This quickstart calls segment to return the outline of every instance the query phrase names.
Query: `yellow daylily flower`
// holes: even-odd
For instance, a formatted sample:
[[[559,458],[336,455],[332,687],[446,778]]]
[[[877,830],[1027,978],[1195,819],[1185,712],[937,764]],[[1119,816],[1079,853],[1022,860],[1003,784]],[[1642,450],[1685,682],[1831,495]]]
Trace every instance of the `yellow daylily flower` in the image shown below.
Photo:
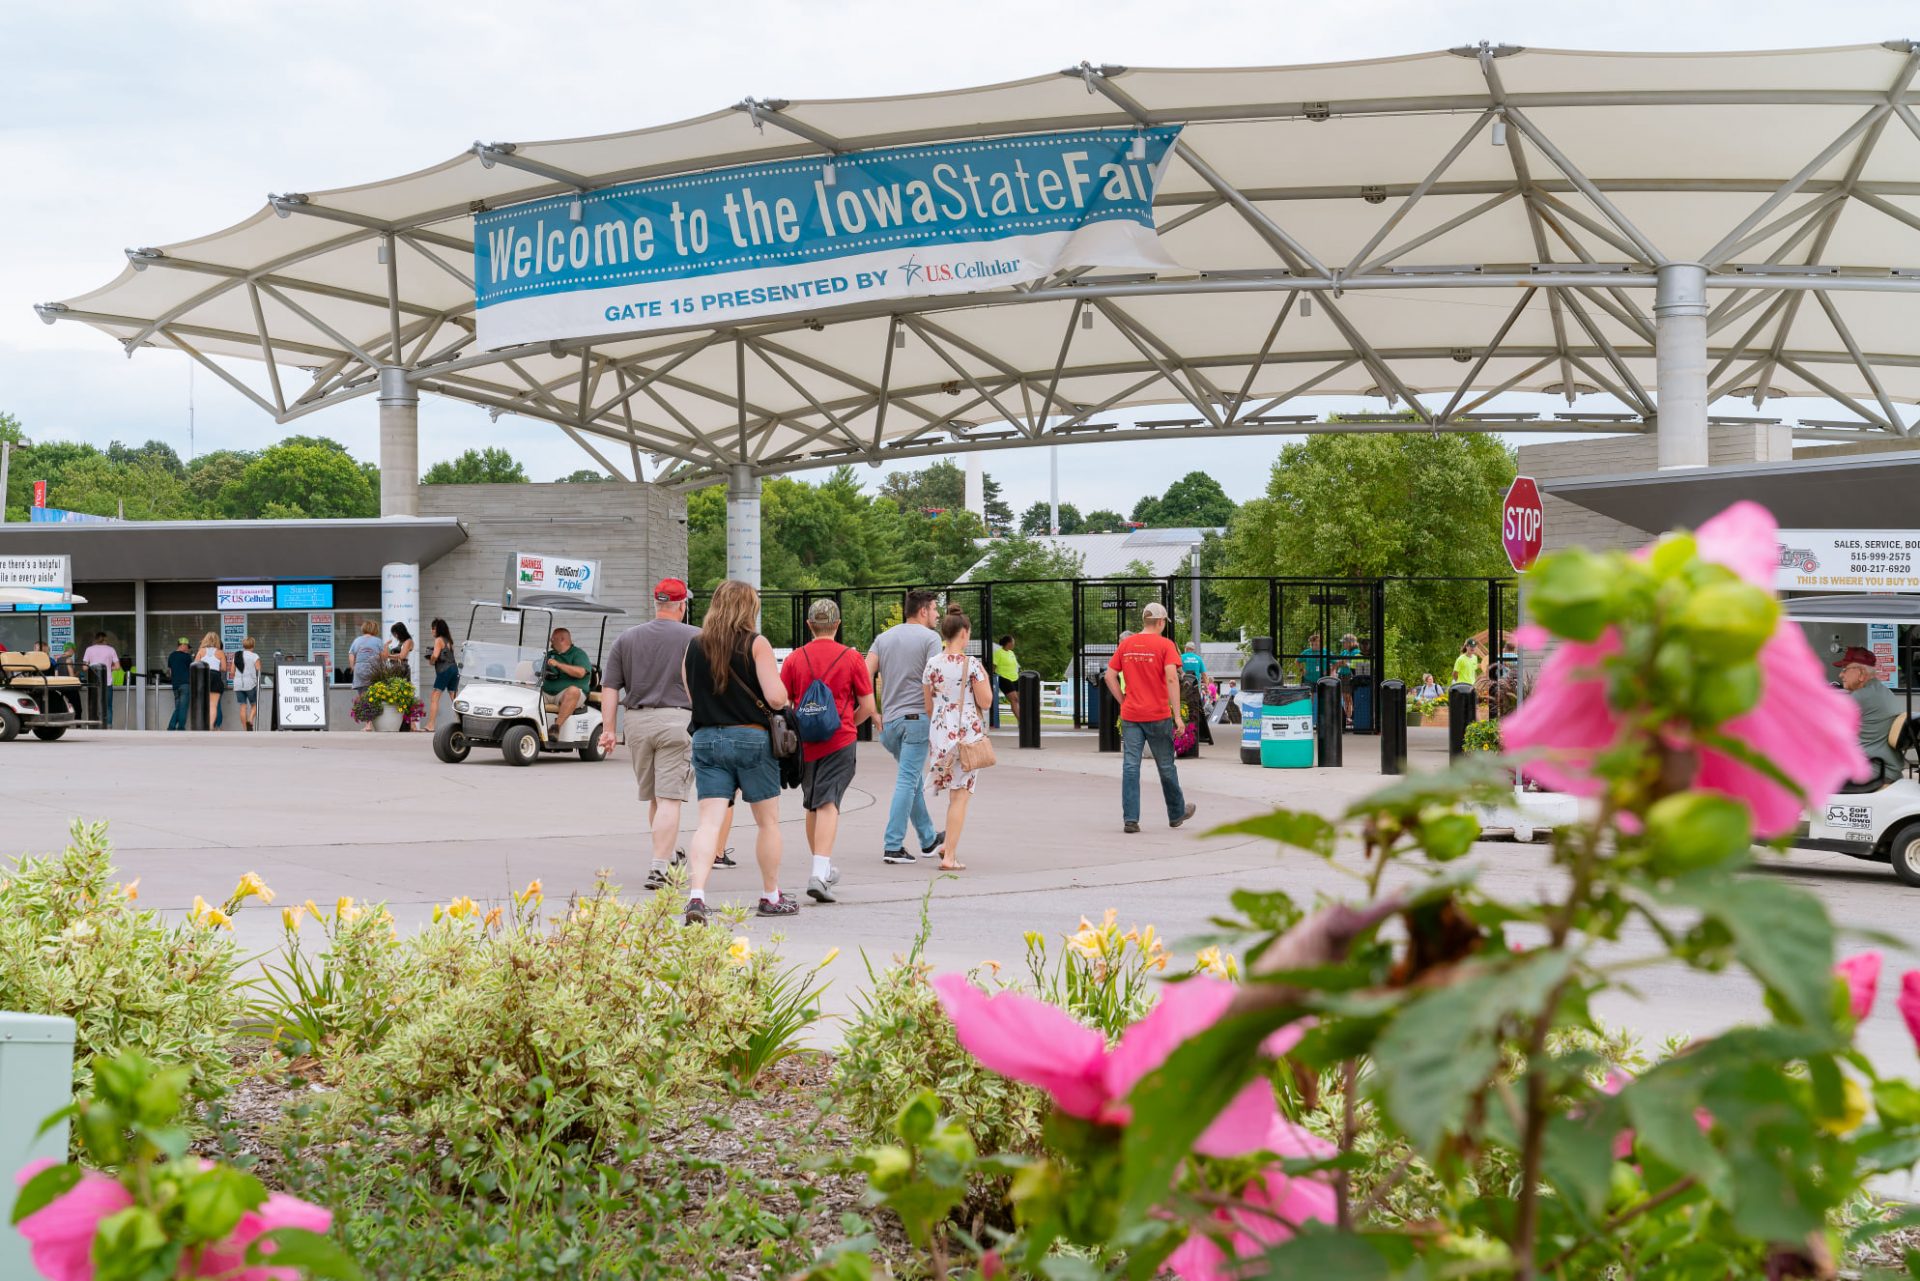
[[[140,884],[140,878],[135,878],[134,880],[125,884],[122,888],[125,897],[131,901],[138,901],[138,888]],[[0,883],[1,888],[4,883]]]
[[[728,950],[729,959],[736,964],[744,964],[750,959],[752,952],[750,941],[747,936],[741,935],[734,938]]]
[[[350,896],[342,896],[336,900],[336,915],[343,915],[354,906],[354,899]]]
[[[1196,953],[1195,960],[1196,971],[1222,978],[1235,979],[1239,973],[1237,959],[1230,953],[1223,953],[1218,946],[1209,946]]]
[[[983,961],[982,964],[990,969],[993,976],[997,978],[1002,968],[1001,963],[995,960],[988,959]]]
[[[496,906],[488,911],[483,921],[483,926],[490,929],[497,926],[502,922],[503,910],[501,906]]]
[[[306,906],[289,906],[282,909],[283,928],[289,933],[297,933],[307,912]]]
[[[336,921],[343,926],[351,924],[363,915],[363,909],[355,905],[353,899],[349,896],[344,896],[336,903]]]
[[[840,955],[841,949],[837,946],[830,949],[821,960],[816,968],[823,968],[830,964]]]
[[[231,928],[231,917],[224,911],[208,904],[202,896],[196,895],[190,914],[190,919],[194,924],[203,926]]]
[[[465,919],[478,915],[477,905],[471,897],[463,895],[451,901],[446,908],[447,915],[455,919]]]
[[[543,898],[543,881],[539,878],[533,878],[528,884],[521,897],[523,901],[539,899]]]
[[[259,897],[264,904],[271,904],[275,896],[257,872],[249,871],[241,877],[231,897],[231,901],[238,903],[250,897]]]
[[[316,921],[324,921],[326,918],[324,913],[315,902],[313,899],[309,898],[303,905],[307,912],[313,916]]]

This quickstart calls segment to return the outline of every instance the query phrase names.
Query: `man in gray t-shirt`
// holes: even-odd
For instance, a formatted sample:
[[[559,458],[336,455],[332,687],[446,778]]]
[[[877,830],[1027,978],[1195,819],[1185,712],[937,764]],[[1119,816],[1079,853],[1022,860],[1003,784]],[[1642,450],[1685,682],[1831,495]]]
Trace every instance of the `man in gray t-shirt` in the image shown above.
[[[621,633],[610,649],[604,667],[601,697],[603,722],[600,747],[603,754],[613,751],[623,708],[627,713],[626,737],[640,801],[653,803],[651,822],[652,860],[645,884],[650,891],[666,885],[683,806],[692,782],[690,703],[682,667],[689,646],[701,633],[686,622],[690,596],[685,581],[668,577],[655,587],[656,618]]]
[[[920,841],[922,857],[934,857],[946,834],[935,831],[925,800],[924,775],[929,746],[929,726],[925,711],[922,677],[928,662],[941,648],[938,634],[931,629],[938,612],[937,596],[926,590],[909,591],[903,605],[903,621],[877,637],[867,657],[868,672],[879,684],[882,744],[899,764],[883,842],[883,861],[892,864],[911,864],[915,859],[903,849],[909,816]]]
[[[1835,666],[1841,667],[1841,682],[1860,708],[1859,742],[1870,769],[1866,778],[1848,781],[1842,792],[1862,792],[1876,790],[1887,782],[1899,779],[1904,771],[1904,761],[1888,740],[1894,721],[1906,709],[1879,679],[1875,654],[1864,647],[1849,647]]]

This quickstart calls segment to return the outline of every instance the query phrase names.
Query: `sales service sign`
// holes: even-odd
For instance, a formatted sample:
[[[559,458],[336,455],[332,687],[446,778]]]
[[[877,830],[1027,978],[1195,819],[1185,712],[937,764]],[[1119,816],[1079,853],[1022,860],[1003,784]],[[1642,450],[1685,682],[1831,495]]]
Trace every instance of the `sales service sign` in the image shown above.
[[[1180,131],[1178,127],[1078,131],[861,151],[643,181],[483,211],[473,219],[478,345],[487,350],[520,343],[718,323],[886,300],[975,292],[1042,278],[1067,265],[1163,270],[1176,267],[1154,230],[1153,199]]]
[[[1779,556],[1775,587],[1782,591],[1865,592],[1920,592],[1920,530],[1780,529],[1777,534]]]
[[[1541,551],[1543,539],[1543,508],[1535,480],[1519,475],[1511,484],[1503,504],[1501,533],[1503,546],[1510,562],[1516,572],[1524,572],[1534,563]]]

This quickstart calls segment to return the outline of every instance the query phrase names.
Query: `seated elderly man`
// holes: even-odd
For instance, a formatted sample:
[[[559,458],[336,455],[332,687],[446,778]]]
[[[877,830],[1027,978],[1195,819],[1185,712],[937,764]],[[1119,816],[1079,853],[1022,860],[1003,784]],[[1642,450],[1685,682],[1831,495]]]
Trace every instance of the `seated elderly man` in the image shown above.
[[[1834,665],[1841,670],[1841,683],[1860,708],[1859,743],[1868,760],[1869,772],[1865,777],[1850,781],[1841,790],[1846,793],[1872,792],[1901,777],[1905,763],[1888,741],[1892,725],[1905,708],[1878,678],[1875,655],[1864,647],[1849,647]]]
[[[568,628],[560,627],[553,630],[545,660],[545,676],[541,686],[544,697],[557,698],[556,725],[562,723],[580,707],[590,686],[591,659],[584,650],[574,645]]]

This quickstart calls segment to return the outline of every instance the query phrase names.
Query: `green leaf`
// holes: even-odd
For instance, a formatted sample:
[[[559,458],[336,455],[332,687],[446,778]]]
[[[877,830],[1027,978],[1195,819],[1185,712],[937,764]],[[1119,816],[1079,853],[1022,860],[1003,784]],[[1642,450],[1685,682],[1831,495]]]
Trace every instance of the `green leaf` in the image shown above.
[[[1315,813],[1281,809],[1270,813],[1214,828],[1207,835],[1248,835],[1265,838],[1326,857],[1330,857],[1334,850],[1336,831],[1332,823]]]
[[[1428,856],[1438,862],[1449,862],[1466,854],[1480,834],[1480,824],[1474,814],[1455,812],[1441,814],[1422,820],[1420,827],[1420,839],[1422,847]]]
[[[281,1228],[264,1233],[250,1244],[246,1254],[248,1265],[270,1264],[301,1269],[308,1281],[362,1281],[363,1275],[356,1262],[332,1238],[303,1229]]]
[[[1463,1122],[1470,1099],[1483,1088],[1500,1063],[1499,1029],[1511,1016],[1537,1014],[1568,971],[1571,959],[1563,952],[1543,949],[1517,959],[1467,969],[1450,985],[1420,996],[1401,1011],[1375,1045],[1373,1087],[1385,1109],[1419,1151],[1433,1155],[1445,1134]]]
[[[1664,797],[1651,807],[1645,816],[1645,829],[1658,871],[1674,874],[1746,859],[1751,849],[1751,815],[1744,805],[1717,792],[1691,791]]]
[[[1559,1115],[1549,1120],[1544,1149],[1544,1174],[1570,1206],[1578,1210],[1588,1221],[1597,1220],[1605,1210],[1612,1183],[1614,1137],[1618,1130],[1614,1108],[1595,1104],[1580,1121]]]
[[[1594,641],[1615,617],[1614,596],[1616,577],[1606,559],[1581,550],[1569,550],[1544,555],[1527,576],[1527,605],[1533,618],[1557,636],[1584,642]]]
[[[1177,1048],[1162,1066],[1136,1085],[1127,1099],[1134,1113],[1122,1139],[1122,1217],[1141,1217],[1164,1197],[1174,1174],[1195,1141],[1244,1084],[1262,1039],[1273,1029],[1299,1015],[1298,1009],[1278,1007],[1254,1013],[1226,1017]]]
[[[73,1164],[62,1164],[47,1167],[36,1174],[20,1190],[12,1208],[11,1222],[15,1224],[62,1196],[79,1182],[83,1174],[82,1168]]]
[[[1412,1238],[1398,1235],[1338,1233],[1328,1230],[1315,1230],[1310,1227],[1266,1253],[1260,1276],[1310,1278],[1314,1281],[1392,1281],[1412,1260]]]
[[[938,1102],[932,1091],[924,1089],[911,1098],[899,1111],[893,1125],[894,1132],[910,1145],[921,1145],[932,1135],[938,1116]]]
[[[1831,993],[1834,935],[1833,926],[1820,902],[1805,892],[1777,882],[1715,877],[1677,883],[1658,896],[1668,903],[1696,908],[1704,917],[1722,924],[1732,939],[1737,957],[1806,1025],[1822,1029],[1832,1026]]]
[[[1723,1174],[1726,1166],[1700,1127],[1696,1114],[1701,1107],[1701,1080],[1706,1064],[1690,1064],[1683,1058],[1670,1061],[1628,1084],[1617,1097],[1633,1124],[1636,1142],[1677,1172],[1692,1175],[1711,1187]]]
[[[1890,1125],[1909,1126],[1920,1124],[1920,1089],[1906,1081],[1890,1079],[1876,1082],[1872,1092],[1875,1110],[1882,1121]]]
[[[180,1198],[185,1224],[198,1241],[217,1241],[223,1239],[237,1226],[243,1214],[266,1201],[266,1189],[257,1178],[229,1167],[217,1166],[199,1172],[186,1182]]]

